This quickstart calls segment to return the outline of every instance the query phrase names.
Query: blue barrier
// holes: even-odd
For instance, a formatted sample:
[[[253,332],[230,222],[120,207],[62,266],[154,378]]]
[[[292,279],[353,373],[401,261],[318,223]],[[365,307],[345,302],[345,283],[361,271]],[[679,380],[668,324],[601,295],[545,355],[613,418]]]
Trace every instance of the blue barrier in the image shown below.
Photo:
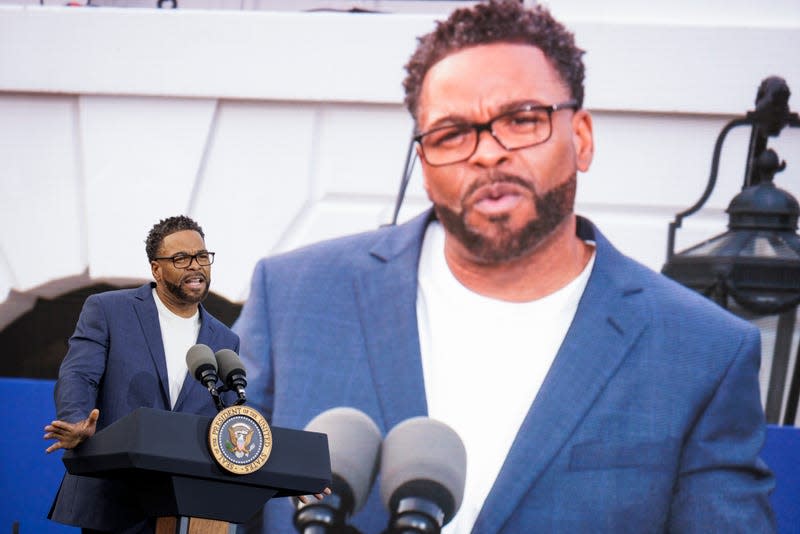
[[[800,534],[800,428],[788,426],[779,426],[769,425],[767,429],[767,438],[762,454],[764,460],[776,475],[776,488],[771,496],[771,500],[778,522],[778,533],[783,534]]]
[[[55,418],[53,391],[54,381],[46,380],[0,378],[0,389],[10,402],[0,415],[0,450],[2,454],[0,474],[0,485],[3,497],[0,501],[0,533],[12,532],[14,524],[18,523],[18,531],[22,534],[79,533],[80,529],[64,526],[48,520],[47,514],[64,472],[60,451],[49,455],[44,452],[48,442],[43,439],[45,425]]]

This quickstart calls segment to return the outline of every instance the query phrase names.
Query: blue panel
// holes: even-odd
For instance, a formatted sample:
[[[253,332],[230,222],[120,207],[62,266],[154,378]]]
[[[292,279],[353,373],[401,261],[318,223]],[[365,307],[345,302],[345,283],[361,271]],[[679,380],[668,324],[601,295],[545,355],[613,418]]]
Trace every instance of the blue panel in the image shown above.
[[[18,521],[20,533],[79,533],[79,529],[65,526],[49,521],[46,517],[64,471],[60,451],[49,455],[44,452],[48,442],[43,439],[43,427],[55,418],[53,395],[54,380],[41,380],[0,378],[0,390],[9,403],[0,413],[0,427],[3,431],[0,435],[0,487],[2,491],[0,502],[0,532],[12,532],[12,525]]]
[[[776,488],[771,498],[778,522],[778,530],[780,534],[800,534],[800,428],[785,426],[778,426],[770,425],[767,429],[767,437],[762,456],[776,476]]]

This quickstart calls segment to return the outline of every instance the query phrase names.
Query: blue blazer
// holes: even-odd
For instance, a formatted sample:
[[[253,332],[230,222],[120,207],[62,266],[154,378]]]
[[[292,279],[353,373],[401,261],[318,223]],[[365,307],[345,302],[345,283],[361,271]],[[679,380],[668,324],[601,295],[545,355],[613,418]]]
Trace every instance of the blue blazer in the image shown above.
[[[473,533],[576,532],[645,533],[678,532],[773,533],[775,524],[767,498],[775,480],[757,456],[764,439],[764,419],[759,393],[760,340],[758,330],[695,293],[642,266],[618,252],[589,221],[579,218],[578,235],[597,244],[595,265],[570,328],[475,523]],[[404,225],[331,241],[262,261],[255,268],[250,295],[234,328],[242,339],[242,355],[248,368],[249,394],[275,426],[302,428],[321,411],[338,406],[353,406],[369,414],[384,433],[407,418],[427,413],[416,316],[417,269],[423,235],[432,214],[428,212]],[[389,519],[377,494],[378,480],[364,508],[352,520],[365,533],[380,533]],[[292,533],[290,504],[277,498],[264,508],[264,533]]]
[[[94,407],[100,409],[97,432],[141,406],[171,411],[166,363],[156,305],[151,294],[154,284],[150,283],[135,289],[116,290],[90,296],[85,302],[74,333],[69,341],[69,350],[61,365],[55,389],[57,419],[73,422],[85,419]],[[49,516],[54,521],[100,530],[118,531],[145,518],[136,504],[136,500],[126,487],[109,481],[65,474]],[[185,380],[175,406],[175,411],[214,416],[217,410],[206,388],[187,373]],[[239,337],[200,306],[201,325],[197,343],[205,344],[215,351],[225,348],[239,351]]]

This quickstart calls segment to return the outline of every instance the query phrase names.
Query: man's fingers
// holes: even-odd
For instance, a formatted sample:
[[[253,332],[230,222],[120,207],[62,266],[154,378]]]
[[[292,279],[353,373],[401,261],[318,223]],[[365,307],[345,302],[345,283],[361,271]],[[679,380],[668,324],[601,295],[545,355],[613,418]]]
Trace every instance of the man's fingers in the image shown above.
[[[64,433],[52,428],[46,429],[48,428],[44,429],[48,432],[45,433],[44,439],[61,439],[64,435]]]
[[[72,435],[73,431],[69,429],[63,429],[50,426],[46,426],[45,429],[46,433],[50,435],[54,439],[59,438],[57,439],[62,439],[63,437]]]
[[[69,430],[74,426],[73,424],[58,420],[53,420],[49,426],[50,426],[56,429]]]
[[[315,493],[314,496],[317,500],[323,500],[325,496],[331,495],[332,491],[330,488],[327,487],[319,493]]]
[[[318,500],[323,500],[326,495],[331,495],[332,492],[330,488],[326,487],[322,492],[312,495]],[[309,497],[305,495],[302,495],[297,497],[298,500],[304,504],[308,504],[310,501]]]
[[[75,447],[88,437],[93,435],[95,431],[97,421],[99,417],[99,409],[93,409],[85,420],[75,423],[70,423],[56,419],[44,427],[45,432],[44,439],[58,440],[46,449],[47,454],[60,449],[70,449]]]

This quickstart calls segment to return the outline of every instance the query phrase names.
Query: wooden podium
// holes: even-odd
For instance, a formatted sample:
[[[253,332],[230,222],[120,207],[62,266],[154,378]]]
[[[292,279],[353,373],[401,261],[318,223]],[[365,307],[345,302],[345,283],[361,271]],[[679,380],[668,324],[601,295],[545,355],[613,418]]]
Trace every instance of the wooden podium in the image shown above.
[[[139,500],[139,504],[147,516],[159,518],[157,523],[158,533],[188,532],[194,534],[227,533],[229,523],[241,523],[252,517],[270,498],[317,494],[332,483],[327,436],[319,433],[272,427],[272,451],[265,464],[258,471],[238,476],[222,469],[209,453],[208,436],[211,417],[143,408],[139,408],[127,416],[113,423],[76,448],[65,452],[63,461],[69,474],[113,479],[130,485]]]

